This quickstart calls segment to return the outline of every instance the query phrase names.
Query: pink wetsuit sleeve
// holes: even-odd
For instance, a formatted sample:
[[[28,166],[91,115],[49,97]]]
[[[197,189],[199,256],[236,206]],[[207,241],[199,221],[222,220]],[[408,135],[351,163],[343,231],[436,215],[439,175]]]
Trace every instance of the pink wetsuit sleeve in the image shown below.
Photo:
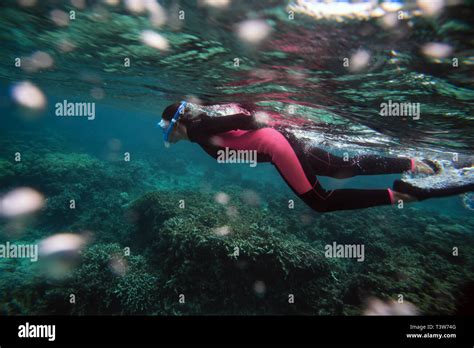
[[[290,144],[282,134],[273,128],[263,128],[251,131],[237,130],[219,134],[214,136],[212,140],[214,144],[219,146],[237,150],[253,150],[259,153],[268,155],[271,159],[273,164],[277,167],[285,179],[289,184],[298,194],[302,194],[311,190],[312,186],[305,174],[303,168]]]

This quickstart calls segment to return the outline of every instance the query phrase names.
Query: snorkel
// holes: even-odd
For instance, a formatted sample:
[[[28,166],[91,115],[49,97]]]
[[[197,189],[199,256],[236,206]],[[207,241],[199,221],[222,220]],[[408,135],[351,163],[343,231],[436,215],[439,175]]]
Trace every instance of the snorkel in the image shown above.
[[[185,107],[187,103],[185,102],[187,101],[181,101],[181,103],[171,120],[169,122],[163,119],[163,118],[156,124],[162,129],[163,133],[163,139],[166,147],[169,147],[169,137],[176,123],[180,117],[184,112]]]

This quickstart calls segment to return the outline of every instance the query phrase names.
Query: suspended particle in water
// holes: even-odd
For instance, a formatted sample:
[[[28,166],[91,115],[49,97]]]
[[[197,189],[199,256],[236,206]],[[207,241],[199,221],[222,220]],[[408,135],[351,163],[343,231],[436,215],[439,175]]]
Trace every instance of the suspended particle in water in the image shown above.
[[[213,229],[213,233],[218,236],[225,236],[231,233],[231,231],[230,227],[226,225],[227,226],[218,227]]]
[[[50,12],[50,17],[54,24],[61,27],[64,26],[68,26],[69,24],[69,15],[65,12],[61,10],[55,9]]]
[[[39,250],[40,260],[47,276],[57,279],[65,278],[71,274],[72,268],[76,265],[79,260],[81,251],[88,241],[88,236],[71,233],[59,233],[43,239],[39,244]]]
[[[48,53],[40,51],[37,51],[30,56],[23,59],[23,64],[21,64],[22,69],[28,72],[35,72],[40,69],[44,69],[49,68],[53,65],[53,59]]]
[[[154,12],[150,14],[150,21],[153,27],[158,28],[164,25],[166,21],[166,17],[164,13],[165,12]]]
[[[349,70],[353,72],[357,72],[366,69],[370,61],[371,56],[369,52],[365,50],[358,50],[351,56]]]
[[[385,13],[385,11],[379,7],[378,7],[374,9],[370,12],[370,17],[374,18],[378,18],[382,17]]]
[[[215,201],[220,204],[226,205],[230,200],[230,196],[227,194],[223,192],[218,192],[214,197]]]
[[[102,83],[102,79],[98,74],[91,72],[85,71],[81,71],[79,74],[79,79],[81,79],[81,80],[91,84],[100,84]]]
[[[38,68],[35,65],[31,58],[32,57],[25,57],[20,60],[20,65],[22,69],[28,73],[32,73],[37,72]]]
[[[147,10],[149,13],[149,18],[151,23],[153,27],[158,28],[162,26],[166,23],[167,19],[167,17],[165,11],[161,5],[157,2],[154,0],[148,0],[150,1],[146,1],[145,6]]]
[[[422,53],[426,56],[430,58],[438,58],[438,59],[447,57],[453,52],[453,48],[449,45],[444,43],[439,43],[431,42],[433,43],[428,43],[422,46]]]
[[[261,202],[260,197],[255,191],[251,190],[244,190],[241,196],[242,200],[247,204],[253,206],[259,206]]]
[[[104,7],[99,5],[95,5],[92,10],[92,15],[90,18],[95,21],[98,22],[103,22],[107,21],[110,17],[110,14],[108,10]]]
[[[230,217],[231,218],[237,218],[239,213],[238,214],[238,209],[234,206],[229,206],[226,211],[226,215]]]
[[[383,301],[377,298],[369,298],[367,301],[366,307],[363,314],[367,316],[378,315],[388,316],[393,315],[401,316],[399,315],[417,315],[419,311],[416,306],[409,302],[405,301],[402,304],[392,300],[390,301]]]
[[[271,70],[267,69],[256,69],[251,72],[251,75],[259,79],[266,80],[268,80],[273,79],[277,77],[275,72]]]
[[[128,263],[126,259],[120,255],[113,255],[110,259],[109,264],[109,268],[112,272],[113,273],[118,276],[122,276],[125,275],[128,270]]]
[[[229,0],[200,0],[199,3],[200,6],[207,6],[219,9],[222,9],[228,7],[231,1]]]
[[[166,23],[169,30],[174,31],[179,31],[183,25],[184,21],[183,20],[183,15],[185,18],[184,12],[181,8],[179,2],[175,1],[168,7],[167,7],[166,11],[163,9],[162,13],[159,11],[150,12],[150,20],[153,27],[159,27],[165,23]]]
[[[386,29],[390,29],[395,27],[399,24],[399,20],[397,14],[392,12],[385,14],[384,16],[379,19],[379,22],[382,27]]]
[[[51,56],[48,53],[40,51],[36,51],[38,52],[33,53],[30,59],[33,65],[39,69],[41,69],[50,68],[53,64],[53,60]]]
[[[71,0],[71,4],[75,7],[82,10],[86,8],[86,4],[85,0]]]
[[[121,149],[122,145],[121,141],[119,139],[115,138],[110,138],[108,142],[108,146],[111,151],[119,151]]]
[[[417,0],[417,4],[420,9],[421,9],[422,13],[426,15],[427,16],[434,16],[440,13],[443,9],[445,5],[445,1],[443,0]]]
[[[260,43],[266,39],[270,34],[272,28],[263,20],[254,19],[256,20],[247,20],[242,22],[238,24],[237,29],[237,35],[239,39],[246,43],[253,44],[251,45],[256,45]]]
[[[95,87],[91,89],[90,93],[93,98],[97,100],[100,100],[104,98],[105,94],[104,90],[101,88]]]
[[[126,9],[134,14],[141,14],[145,12],[146,8],[146,6],[145,1],[141,0],[124,0],[124,5]]]
[[[217,136],[213,136],[209,139],[211,143],[212,144],[217,146],[221,146],[223,144],[222,139]]]
[[[87,242],[87,236],[71,233],[59,233],[46,238],[41,241],[39,246],[40,256],[45,257],[52,256],[60,254],[64,255],[67,254],[76,254],[85,246]]]
[[[46,105],[46,98],[42,91],[35,85],[28,81],[24,81],[18,83],[14,85],[11,91],[11,95],[14,101],[18,104],[24,107],[32,109],[43,109]]]
[[[470,210],[474,211],[474,193],[470,192],[469,193],[465,193],[463,196],[463,204],[465,208]]]
[[[310,225],[313,221],[314,220],[312,215],[307,214],[303,214],[300,216],[300,220],[303,225]]]
[[[148,46],[163,51],[165,51],[169,49],[169,45],[168,40],[161,35],[153,31],[149,30],[143,30],[140,36],[141,41]]]
[[[119,5],[120,1],[121,0],[103,0],[105,4],[111,6],[115,6]]]
[[[73,51],[76,47],[73,42],[67,39],[63,39],[57,44],[57,48],[61,51],[66,53],[69,52]]]
[[[260,296],[263,296],[266,292],[266,286],[264,282],[262,281],[256,281],[254,284],[253,288],[255,293]]]
[[[268,124],[270,120],[270,116],[265,112],[261,111],[259,111],[254,114],[254,117],[257,123],[264,124]]]
[[[121,159],[119,152],[109,152],[106,156],[107,160],[113,162],[120,161]]]
[[[384,11],[391,12],[395,12],[400,10],[403,6],[403,4],[399,2],[394,2],[386,1],[388,2],[383,2],[380,6]]]
[[[0,216],[11,217],[27,214],[34,212],[40,209],[44,206],[44,199],[43,195],[36,191],[30,188],[26,187],[17,188],[7,193],[2,197],[0,197]]]

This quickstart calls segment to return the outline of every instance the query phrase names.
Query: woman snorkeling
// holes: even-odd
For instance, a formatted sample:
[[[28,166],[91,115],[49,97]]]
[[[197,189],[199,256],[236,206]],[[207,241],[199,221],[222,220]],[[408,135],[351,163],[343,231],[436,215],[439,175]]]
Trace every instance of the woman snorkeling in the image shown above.
[[[305,203],[318,212],[358,209],[381,205],[389,205],[399,201],[410,202],[437,196],[443,196],[465,192],[466,188],[460,190],[419,190],[400,180],[395,181],[394,189],[347,189],[325,190],[318,181],[317,175],[328,176],[341,179],[361,175],[373,175],[401,173],[408,171],[426,174],[434,174],[439,170],[433,161],[405,158],[394,158],[371,155],[358,156],[346,160],[321,149],[309,146],[282,127],[278,130],[248,111],[234,104],[207,106],[183,102],[170,105],[163,110],[162,119],[158,124],[162,129],[166,145],[181,140],[187,140],[197,143],[210,155],[217,159],[219,150],[229,149],[257,151],[257,162],[271,162],[277,169],[282,177],[289,186]]]

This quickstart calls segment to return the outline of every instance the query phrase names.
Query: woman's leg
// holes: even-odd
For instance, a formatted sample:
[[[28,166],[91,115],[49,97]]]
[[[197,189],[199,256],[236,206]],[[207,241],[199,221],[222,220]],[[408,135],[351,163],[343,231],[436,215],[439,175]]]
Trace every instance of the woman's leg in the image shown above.
[[[395,202],[394,192],[389,189],[340,189],[329,191],[325,190],[318,181],[313,188],[313,189],[299,196],[301,199],[313,209],[319,212],[326,212],[342,210],[348,210],[359,209],[382,205],[389,205]]]
[[[229,132],[216,136],[216,145],[241,150],[256,150],[260,153],[268,155],[287,184],[303,201],[316,211],[323,212],[351,209],[357,209],[380,205],[387,205],[394,202],[394,195],[392,190],[388,189],[372,190],[346,189],[327,191],[320,185],[312,169],[303,153],[302,148],[298,146],[292,146],[284,136],[276,130],[271,128],[265,128],[254,131],[240,132]]]
[[[407,158],[394,158],[379,156],[368,155],[360,156],[346,160],[342,158],[335,156],[321,149],[313,149],[309,153],[301,151],[301,146],[296,145],[295,148],[298,153],[306,159],[301,161],[307,163],[305,167],[310,167],[315,180],[311,191],[306,192],[302,195],[299,195],[302,200],[315,210],[319,212],[325,212],[341,210],[348,210],[365,208],[382,205],[394,204],[401,200],[406,203],[418,200],[411,195],[394,191],[390,189],[343,189],[328,191],[321,186],[314,174],[328,176],[338,178],[345,178],[360,175],[393,174],[400,173],[409,170],[423,172],[427,174],[433,173],[432,169],[422,162]]]
[[[394,204],[400,200],[406,203],[418,200],[411,195],[394,191],[390,189],[340,189],[329,191],[325,190],[317,181],[312,190],[298,196],[313,209],[319,212],[326,212],[342,210],[351,210],[372,207],[374,206]]]
[[[304,154],[308,156],[308,161],[316,174],[319,175],[328,176],[341,179],[361,175],[398,174],[410,170],[415,170],[417,167],[417,163],[414,159],[406,158],[395,158],[372,155],[363,155],[345,158],[339,157],[319,148],[312,148]]]

